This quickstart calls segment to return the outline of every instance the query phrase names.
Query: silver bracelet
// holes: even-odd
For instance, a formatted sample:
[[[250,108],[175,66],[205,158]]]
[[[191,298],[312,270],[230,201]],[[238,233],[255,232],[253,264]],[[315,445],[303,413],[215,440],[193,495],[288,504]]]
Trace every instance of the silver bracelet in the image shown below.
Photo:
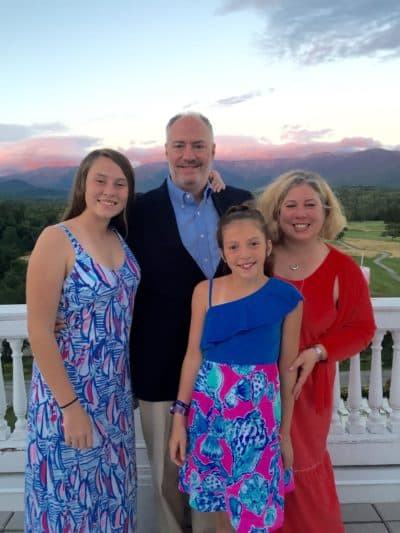
[[[311,347],[316,351],[318,363],[326,359],[324,357],[324,352],[320,346],[319,345],[315,345]]]

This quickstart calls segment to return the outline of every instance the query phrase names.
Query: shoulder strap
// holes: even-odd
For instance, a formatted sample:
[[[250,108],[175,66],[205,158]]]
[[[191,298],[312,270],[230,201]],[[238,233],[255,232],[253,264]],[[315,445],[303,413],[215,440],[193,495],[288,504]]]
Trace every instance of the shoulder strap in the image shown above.
[[[213,278],[210,278],[209,281],[209,308],[212,307],[212,290],[213,282]]]
[[[83,251],[83,249],[79,242],[69,229],[62,223],[58,223],[56,226],[61,228],[66,234],[70,240],[73,247],[76,253],[79,254]]]

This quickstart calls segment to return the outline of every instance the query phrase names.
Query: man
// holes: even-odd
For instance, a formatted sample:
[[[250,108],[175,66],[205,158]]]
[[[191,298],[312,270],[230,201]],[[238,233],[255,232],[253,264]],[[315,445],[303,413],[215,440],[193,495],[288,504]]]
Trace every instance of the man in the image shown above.
[[[167,124],[165,152],[169,165],[170,175],[160,187],[142,195],[137,198],[132,219],[129,223],[131,234],[128,241],[141,267],[142,277],[136,299],[131,337],[131,362],[134,392],[139,399],[142,426],[151,465],[156,498],[156,507],[161,533],[182,533],[184,529],[185,506],[187,509],[187,497],[178,491],[178,470],[169,458],[168,447],[171,417],[169,410],[172,401],[176,400],[181,367],[187,344],[191,311],[191,297],[195,285],[204,279],[221,274],[220,257],[215,236],[218,219],[230,206],[251,199],[250,192],[230,187],[217,194],[210,191],[209,178],[215,153],[215,146],[212,127],[208,119],[201,114],[189,113],[174,116]],[[207,533],[215,530],[209,514],[192,512],[193,532]]]

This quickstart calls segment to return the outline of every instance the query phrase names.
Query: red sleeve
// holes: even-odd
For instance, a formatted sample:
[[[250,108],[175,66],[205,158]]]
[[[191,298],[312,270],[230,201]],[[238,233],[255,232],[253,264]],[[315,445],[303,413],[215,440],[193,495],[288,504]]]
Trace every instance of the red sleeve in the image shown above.
[[[339,291],[338,306],[338,314],[334,323],[328,332],[321,336],[318,342],[326,348],[329,361],[339,361],[352,356],[368,346],[375,332],[376,328],[368,286],[358,265],[350,258],[341,254],[337,256],[338,262]]]

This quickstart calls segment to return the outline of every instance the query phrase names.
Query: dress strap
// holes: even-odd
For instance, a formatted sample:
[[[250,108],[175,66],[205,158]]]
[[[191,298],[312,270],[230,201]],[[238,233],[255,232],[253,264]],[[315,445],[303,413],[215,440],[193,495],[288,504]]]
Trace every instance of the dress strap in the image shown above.
[[[70,240],[72,245],[74,249],[77,254],[81,254],[83,251],[83,249],[79,242],[69,229],[62,223],[57,223],[56,226],[61,228],[66,234]]]
[[[209,281],[209,308],[212,307],[212,290],[213,282],[213,278],[210,278]]]

